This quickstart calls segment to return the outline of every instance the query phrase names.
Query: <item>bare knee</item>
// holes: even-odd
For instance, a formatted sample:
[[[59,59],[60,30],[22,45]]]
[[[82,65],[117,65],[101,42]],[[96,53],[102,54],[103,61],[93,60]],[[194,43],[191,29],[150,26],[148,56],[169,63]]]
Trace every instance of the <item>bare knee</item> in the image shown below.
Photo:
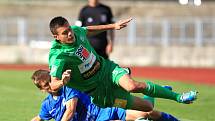
[[[148,118],[150,118],[154,120],[159,119],[161,116],[161,112],[154,110],[147,112],[148,114]]]
[[[146,104],[136,107],[138,106],[133,107],[132,109],[146,112],[149,112],[153,110],[153,105],[150,103]]]
[[[137,93],[142,91],[142,90],[146,88],[146,83],[144,82],[138,82],[134,80],[128,75],[126,75],[122,76],[119,80],[119,85],[123,88],[129,92],[135,92],[133,93],[137,92]]]
[[[153,110],[153,106],[151,102],[150,104],[150,102],[139,97],[134,96],[134,103],[133,101],[132,109],[142,111],[148,112]]]
[[[145,104],[147,104],[143,110],[147,112],[149,112],[153,110],[153,106],[152,103],[151,103],[147,101],[147,103]]]
[[[146,84],[143,82],[138,82],[133,80],[129,80],[128,82],[127,80],[127,84],[128,85],[124,86],[124,90],[125,89],[129,92],[137,93],[142,92],[142,90],[146,88]]]

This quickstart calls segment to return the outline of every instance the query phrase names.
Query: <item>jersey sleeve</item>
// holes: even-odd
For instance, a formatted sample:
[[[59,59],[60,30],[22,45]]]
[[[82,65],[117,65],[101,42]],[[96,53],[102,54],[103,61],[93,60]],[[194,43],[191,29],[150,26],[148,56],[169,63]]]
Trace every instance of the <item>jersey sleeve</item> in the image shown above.
[[[63,71],[64,71],[63,68],[65,64],[65,61],[62,59],[56,59],[52,64],[50,67],[50,74],[51,76],[56,77],[60,79],[61,79]]]
[[[48,120],[52,119],[52,117],[49,112],[46,106],[47,106],[47,102],[45,100],[42,104],[41,109],[39,115],[40,118],[44,120]]]
[[[77,90],[73,89],[69,87],[65,87],[65,91],[66,99],[65,101],[67,101],[73,98],[79,98],[80,92]]]
[[[87,35],[87,30],[88,32],[87,27],[71,26],[72,30],[76,33],[74,34],[78,34],[78,36],[86,37]]]
[[[81,27],[82,32],[86,34],[87,36],[87,27]]]

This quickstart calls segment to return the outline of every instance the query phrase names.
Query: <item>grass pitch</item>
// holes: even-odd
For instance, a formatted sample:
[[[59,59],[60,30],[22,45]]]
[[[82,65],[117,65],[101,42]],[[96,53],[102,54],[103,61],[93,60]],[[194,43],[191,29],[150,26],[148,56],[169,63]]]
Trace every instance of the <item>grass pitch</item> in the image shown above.
[[[0,113],[0,121],[28,121],[34,116],[38,114],[40,107],[41,102],[46,95],[46,94],[39,91],[33,84],[30,78],[33,71],[6,71],[0,70]],[[215,121],[215,116],[214,118],[215,110],[215,86],[198,85],[179,82],[161,81],[154,81],[155,83],[163,85],[171,85],[174,91],[181,92],[192,90],[198,90],[199,92],[198,100],[190,105],[182,104],[172,101],[164,99],[156,99],[155,109],[170,113],[174,115],[183,121]],[[138,82],[144,79],[137,78]],[[141,94],[137,94],[137,96],[141,96]]]

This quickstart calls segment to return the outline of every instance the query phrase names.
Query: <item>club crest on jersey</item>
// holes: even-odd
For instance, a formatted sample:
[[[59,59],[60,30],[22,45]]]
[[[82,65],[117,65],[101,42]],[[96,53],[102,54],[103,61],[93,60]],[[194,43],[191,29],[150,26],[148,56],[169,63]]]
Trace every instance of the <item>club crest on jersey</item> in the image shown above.
[[[88,50],[81,45],[80,46],[75,53],[83,62],[88,58],[89,58],[90,53],[89,52]]]

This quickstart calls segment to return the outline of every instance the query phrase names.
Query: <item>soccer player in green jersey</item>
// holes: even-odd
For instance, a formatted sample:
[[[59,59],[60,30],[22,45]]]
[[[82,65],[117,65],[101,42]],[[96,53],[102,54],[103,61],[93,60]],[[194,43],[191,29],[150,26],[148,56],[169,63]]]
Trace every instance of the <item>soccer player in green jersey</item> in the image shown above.
[[[196,91],[191,91],[187,93],[180,94],[172,91],[161,86],[155,84],[149,81],[142,82],[138,82],[132,79],[132,78],[125,69],[121,67],[117,64],[110,60],[105,59],[97,54],[94,49],[90,45],[86,35],[92,35],[108,30],[119,30],[127,26],[127,25],[131,20],[131,18],[119,21],[113,24],[92,26],[82,27],[74,26],[70,26],[69,22],[64,18],[60,16],[53,18],[50,22],[50,29],[53,35],[54,39],[52,42],[52,44],[49,55],[49,64],[51,79],[50,85],[53,90],[57,90],[65,84],[61,79],[62,74],[65,70],[70,69],[72,74],[71,79],[66,85],[79,90],[88,94],[92,96],[92,101],[96,104],[102,107],[114,106],[118,106],[124,108],[148,111],[152,110],[153,106],[149,102],[138,97],[133,96],[129,93],[142,93],[149,96],[154,97],[163,98],[173,100],[182,103],[190,104],[196,99],[197,93]]]

